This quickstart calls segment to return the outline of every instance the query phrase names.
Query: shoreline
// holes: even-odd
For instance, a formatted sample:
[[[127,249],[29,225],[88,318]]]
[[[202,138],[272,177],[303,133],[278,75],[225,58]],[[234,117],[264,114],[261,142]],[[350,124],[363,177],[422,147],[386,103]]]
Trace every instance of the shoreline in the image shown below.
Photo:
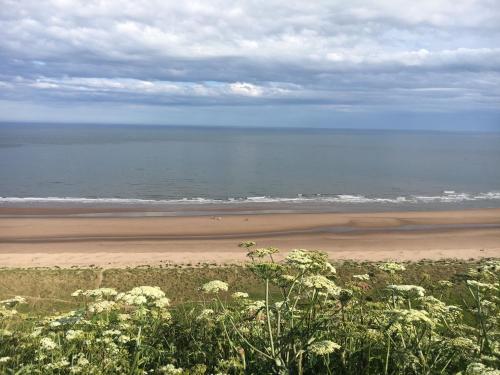
[[[113,217],[45,216],[24,216],[28,210],[17,211],[17,215],[11,211],[8,217],[0,217],[0,267],[48,267],[97,266],[107,268],[118,268],[141,265],[213,263],[217,264],[240,263],[245,261],[246,252],[236,246],[240,241],[256,240],[259,247],[275,246],[281,249],[284,253],[294,248],[320,249],[327,252],[332,260],[382,261],[387,260],[414,261],[424,259],[436,260],[450,258],[463,259],[500,258],[500,208],[441,211],[416,211],[317,213],[247,213],[229,212],[219,216],[200,215],[190,216],[117,216]],[[86,214],[97,214],[91,208],[87,208]],[[4,208],[0,208],[0,215],[5,213]]]

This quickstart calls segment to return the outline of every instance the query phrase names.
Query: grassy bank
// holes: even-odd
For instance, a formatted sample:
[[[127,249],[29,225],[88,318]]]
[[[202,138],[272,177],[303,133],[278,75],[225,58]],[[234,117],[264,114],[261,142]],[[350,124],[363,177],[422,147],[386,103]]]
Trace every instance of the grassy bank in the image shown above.
[[[216,266],[207,264],[194,267],[190,266],[140,267],[123,269],[79,268],[64,269],[56,268],[16,269],[0,269],[0,299],[6,299],[17,295],[25,298],[28,303],[22,310],[42,314],[69,310],[77,306],[78,302],[71,298],[69,294],[78,289],[91,289],[105,286],[124,291],[140,285],[153,285],[158,286],[167,293],[173,305],[199,298],[198,288],[205,282],[216,279],[225,280],[236,289],[244,289],[254,298],[262,295],[260,282],[250,268],[239,265]],[[470,268],[479,265],[477,261],[442,260],[444,261],[425,261],[404,263],[407,271],[402,276],[405,283],[422,285],[432,290],[438,280],[458,278]],[[333,264],[337,271],[337,282],[341,284],[355,274],[369,273],[374,275],[372,292],[384,286],[387,281],[387,275],[378,268],[378,263],[341,262]],[[460,287],[450,298],[458,299],[463,291]]]
[[[500,294],[499,282],[500,262],[493,260],[474,262],[449,261],[408,263],[344,263],[333,266],[322,253],[303,250],[291,251],[282,264],[273,261],[276,248],[255,249],[247,242],[249,258],[248,266],[215,266],[118,269],[3,269],[0,275],[0,373],[13,374],[304,374],[497,374],[500,366]]]

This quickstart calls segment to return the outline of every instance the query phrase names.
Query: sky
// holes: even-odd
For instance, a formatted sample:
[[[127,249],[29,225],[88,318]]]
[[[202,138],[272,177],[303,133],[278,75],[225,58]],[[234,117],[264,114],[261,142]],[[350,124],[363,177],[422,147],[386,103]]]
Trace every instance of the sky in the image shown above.
[[[84,0],[0,0],[0,121],[33,121],[199,125],[340,127],[365,128],[500,129],[500,0],[332,0],[324,1],[262,0],[256,1]]]

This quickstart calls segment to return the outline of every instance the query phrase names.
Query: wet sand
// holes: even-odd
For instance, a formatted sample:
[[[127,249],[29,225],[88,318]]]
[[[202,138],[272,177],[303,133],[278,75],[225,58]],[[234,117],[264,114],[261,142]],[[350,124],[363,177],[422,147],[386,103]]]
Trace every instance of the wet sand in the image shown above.
[[[123,267],[149,264],[156,265],[168,262],[189,264],[195,264],[208,262],[221,264],[241,262],[245,260],[245,251],[237,247],[238,243],[245,240],[256,240],[259,246],[274,246],[286,251],[295,248],[319,249],[327,252],[332,259],[372,260],[414,260],[426,259],[500,257],[500,209],[490,209],[451,211],[354,213],[229,214],[220,216],[140,217],[81,217],[67,215],[100,213],[92,210],[64,212],[47,209],[42,212],[8,208],[0,211],[0,267],[80,266]]]

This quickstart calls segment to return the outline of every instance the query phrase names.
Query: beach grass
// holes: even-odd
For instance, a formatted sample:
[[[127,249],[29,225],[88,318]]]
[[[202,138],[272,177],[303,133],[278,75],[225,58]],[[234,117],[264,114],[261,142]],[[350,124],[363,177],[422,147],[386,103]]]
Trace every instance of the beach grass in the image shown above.
[[[0,299],[5,299],[16,295],[23,296],[29,302],[23,309],[43,314],[69,310],[76,306],[76,302],[68,296],[75,290],[108,287],[115,288],[120,291],[128,290],[140,285],[155,285],[166,291],[174,305],[195,299],[199,296],[198,287],[209,280],[217,279],[224,280],[237,288],[246,290],[251,296],[258,297],[262,294],[259,281],[246,265],[220,265],[204,263],[195,265],[183,265],[145,266],[130,268],[113,268],[107,269],[94,267],[86,268],[8,268],[0,269]],[[437,281],[460,277],[468,269],[477,265],[478,261],[449,260],[433,261],[405,262],[407,270],[402,281],[408,284],[417,284],[432,289]],[[368,273],[377,274],[373,287],[372,293],[386,284],[387,276],[377,268],[377,262],[363,262],[346,261],[333,263],[337,270],[338,281],[349,280],[352,275]],[[460,294],[460,290],[455,290],[456,294]]]

